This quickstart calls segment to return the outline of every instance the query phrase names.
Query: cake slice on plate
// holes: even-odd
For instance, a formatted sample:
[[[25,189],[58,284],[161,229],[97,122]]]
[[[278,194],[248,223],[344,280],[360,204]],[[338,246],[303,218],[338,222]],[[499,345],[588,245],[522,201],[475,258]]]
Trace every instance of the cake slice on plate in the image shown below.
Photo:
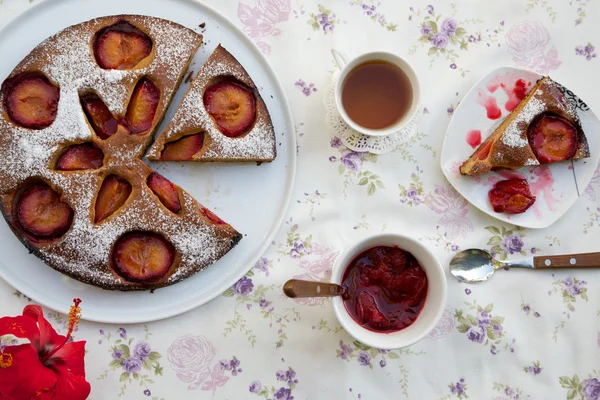
[[[497,168],[517,169],[523,167],[557,162],[574,159],[588,158],[590,154],[587,140],[581,126],[575,105],[566,96],[563,88],[549,77],[544,77],[537,83],[515,109],[491,134],[460,167],[461,175],[481,175]]]
[[[222,46],[218,45],[207,61],[201,68],[172,119],[147,152],[146,157],[151,160],[178,161],[244,161],[267,162],[272,161],[276,156],[276,141],[274,129],[267,108],[254,83],[242,65]]]

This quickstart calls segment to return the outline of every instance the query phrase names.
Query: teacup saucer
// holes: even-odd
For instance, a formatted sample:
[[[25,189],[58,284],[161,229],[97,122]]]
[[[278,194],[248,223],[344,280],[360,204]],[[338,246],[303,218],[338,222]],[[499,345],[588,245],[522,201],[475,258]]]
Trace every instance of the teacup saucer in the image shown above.
[[[339,70],[332,75],[332,81],[324,98],[324,103],[326,110],[326,117],[328,125],[333,129],[335,136],[339,137],[343,144],[351,150],[359,152],[367,152],[375,154],[385,154],[392,151],[400,144],[407,141],[415,134],[418,123],[422,117],[422,108],[418,106],[418,111],[410,122],[402,129],[397,132],[384,136],[368,136],[356,131],[347,124],[340,115],[337,109],[335,99],[335,86],[339,76]]]

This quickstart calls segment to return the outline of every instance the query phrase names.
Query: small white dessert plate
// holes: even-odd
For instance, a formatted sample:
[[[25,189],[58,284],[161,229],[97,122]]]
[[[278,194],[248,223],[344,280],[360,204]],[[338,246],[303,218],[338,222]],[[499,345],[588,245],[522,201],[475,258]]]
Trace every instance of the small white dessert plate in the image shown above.
[[[477,132],[481,133],[481,142],[509,115],[515,104],[512,90],[519,79],[524,81],[529,90],[542,75],[522,69],[503,67],[493,71],[477,83],[465,96],[456,109],[447,129],[441,155],[441,165],[443,173],[456,190],[474,206],[491,216],[505,222],[519,226],[538,229],[548,227],[561,218],[583,193],[593,176],[600,156],[599,147],[600,120],[592,110],[570,90],[566,89],[567,98],[576,103],[583,130],[588,140],[591,156],[587,159],[523,168],[514,171],[504,170],[473,177],[461,175],[459,169],[462,163],[469,158],[477,146]],[[494,212],[488,198],[488,193],[497,181],[516,177],[525,178],[529,183],[532,192],[536,197],[536,201],[532,207],[524,213],[514,215]],[[488,118],[497,116],[501,111],[501,117],[494,119]]]

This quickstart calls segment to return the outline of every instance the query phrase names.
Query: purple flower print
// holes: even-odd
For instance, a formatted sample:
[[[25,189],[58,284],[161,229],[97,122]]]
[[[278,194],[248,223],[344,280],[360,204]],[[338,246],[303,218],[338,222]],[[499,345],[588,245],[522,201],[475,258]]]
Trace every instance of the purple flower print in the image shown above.
[[[350,170],[354,172],[360,172],[362,165],[362,161],[358,152],[350,151],[345,151],[340,159],[341,163]]]
[[[137,373],[141,371],[142,363],[142,361],[136,358],[131,357],[127,359],[122,363],[122,365],[123,369],[127,372],[132,373]]]
[[[252,393],[259,393],[262,389],[262,385],[260,381],[256,381],[256,380],[252,382],[249,387],[249,391]]]
[[[150,344],[144,341],[137,342],[134,348],[133,355],[134,357],[139,359],[142,361],[146,360],[149,356],[151,351],[151,347]]]
[[[513,389],[507,386],[505,389],[505,395],[509,396],[513,396],[515,393]]]
[[[503,328],[502,325],[498,325],[497,324],[493,325],[493,330],[494,334],[498,335],[502,333],[503,332]]]
[[[466,332],[468,339],[474,342],[478,343],[482,343],[485,337],[484,327],[480,326],[469,326]]]
[[[491,345],[490,349],[490,353],[494,355],[497,355],[497,349],[495,345]]]
[[[586,400],[600,400],[600,381],[596,378],[590,378],[592,379],[587,379],[582,382],[582,393]]]
[[[261,257],[254,267],[255,269],[265,273],[265,276],[269,277],[269,270],[268,266],[269,262],[267,258],[263,257]]]
[[[235,294],[239,296],[246,296],[251,293],[254,287],[252,280],[246,277],[242,277],[240,280],[233,285],[233,289]]]
[[[119,349],[117,347],[111,355],[113,359],[117,360],[122,358],[122,351]]]
[[[343,360],[348,360],[353,351],[353,348],[350,346],[344,344],[343,341],[341,341],[339,342],[340,350],[340,358]]]
[[[583,56],[587,59],[585,60],[591,61],[592,59],[597,57],[597,55],[595,52],[595,47],[590,43],[586,44],[588,45],[582,46],[576,46],[575,51],[576,55]]]
[[[317,91],[317,89],[313,83],[308,84],[304,81],[300,79],[301,80],[299,80],[295,82],[295,86],[302,91],[305,96],[309,97],[312,93]]]
[[[342,142],[340,138],[336,136],[333,136],[330,142],[330,146],[333,148],[337,148],[338,149],[344,147]]]
[[[458,396],[462,396],[466,394],[466,386],[464,378],[461,378],[459,381],[450,388],[451,393],[456,395]]]
[[[357,359],[359,364],[363,366],[369,366],[371,361],[371,357],[367,352],[363,351],[361,351],[360,353],[359,351],[358,357]]]
[[[120,327],[118,330],[120,338],[121,337],[122,338],[126,338],[127,336],[126,330],[124,328]]]
[[[441,32],[445,33],[447,36],[451,36],[455,34],[457,27],[457,21],[451,18],[446,18],[442,23],[441,28]]]
[[[382,361],[381,359],[379,364],[381,368],[382,366],[382,368],[386,366],[386,364],[387,364],[385,360],[382,359]]]
[[[282,387],[276,391],[273,398],[275,400],[294,400],[294,398],[291,394],[291,389]]]
[[[468,295],[469,295],[473,292],[468,288],[465,289],[465,294]]]
[[[486,328],[490,325],[491,321],[491,315],[484,310],[477,313],[477,317],[479,326]]]
[[[528,312],[530,311],[530,306],[528,305],[523,306],[521,309],[523,310],[521,311]]]
[[[450,66],[451,69],[456,69],[457,67],[458,66],[454,63],[450,64]]]
[[[447,113],[448,115],[452,115],[454,112],[454,107],[448,107],[447,109]]]
[[[506,253],[513,254],[518,253],[523,249],[524,243],[520,237],[521,236],[514,234],[516,235],[507,236],[502,239],[502,247]]]
[[[429,24],[425,24],[421,26],[420,32],[421,34],[427,36],[431,33],[431,28]]]
[[[151,396],[151,391],[149,389],[145,389],[147,390],[144,390],[143,394],[147,396]]]
[[[434,7],[432,5],[428,5],[427,8],[427,12],[431,15],[435,14],[434,13]]]
[[[296,259],[300,257],[305,248],[303,243],[299,241],[296,241],[293,246],[293,247],[290,251],[290,257]]]
[[[298,379],[295,378],[296,374],[296,372],[291,368],[289,368],[285,373],[285,379],[287,379],[288,386],[292,387],[291,386],[298,383]]]
[[[276,379],[279,381],[286,381],[286,371],[281,370],[277,370],[279,371],[276,371]]]
[[[534,316],[537,318],[539,318],[541,316],[539,312],[534,312]]]
[[[259,301],[259,305],[261,308],[265,308],[269,306],[270,304],[270,303],[267,299],[263,298]]]
[[[430,38],[430,42],[436,47],[439,49],[442,49],[447,47],[449,40],[447,35],[443,33],[437,33]]]

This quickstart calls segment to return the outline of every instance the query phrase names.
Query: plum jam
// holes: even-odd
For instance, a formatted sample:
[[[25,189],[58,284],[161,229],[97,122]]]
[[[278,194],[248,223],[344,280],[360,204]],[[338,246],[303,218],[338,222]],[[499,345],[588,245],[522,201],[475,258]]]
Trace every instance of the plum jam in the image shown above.
[[[365,251],[360,254],[349,264],[344,272],[341,286],[344,290],[342,295],[345,308],[354,320],[363,327],[376,332],[392,332],[401,330],[414,323],[423,307],[426,298],[428,283],[427,276],[415,258],[412,254],[396,247],[378,246]]]

